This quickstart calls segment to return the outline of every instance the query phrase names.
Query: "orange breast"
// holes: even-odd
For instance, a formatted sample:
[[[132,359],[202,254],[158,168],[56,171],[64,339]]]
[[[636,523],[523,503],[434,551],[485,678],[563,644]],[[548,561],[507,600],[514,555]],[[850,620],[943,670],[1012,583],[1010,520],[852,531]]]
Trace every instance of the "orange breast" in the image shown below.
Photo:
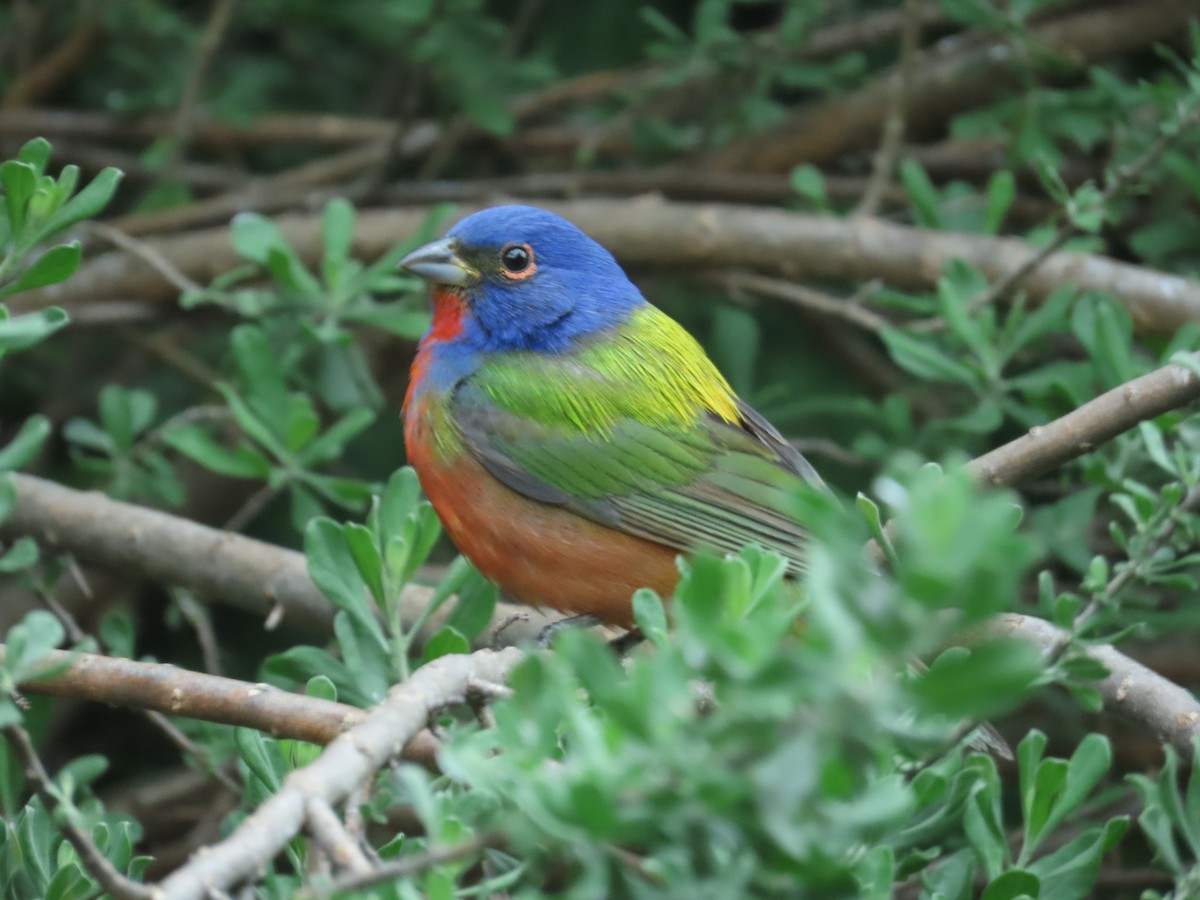
[[[513,599],[533,606],[550,607],[569,614],[591,613],[614,625],[632,627],[631,597],[636,588],[649,587],[668,598],[677,582],[674,550],[592,522],[561,508],[530,500],[501,484],[466,453],[452,462],[437,461],[431,453],[420,409],[409,410],[405,430],[408,454],[424,490],[456,547],[484,574]]]

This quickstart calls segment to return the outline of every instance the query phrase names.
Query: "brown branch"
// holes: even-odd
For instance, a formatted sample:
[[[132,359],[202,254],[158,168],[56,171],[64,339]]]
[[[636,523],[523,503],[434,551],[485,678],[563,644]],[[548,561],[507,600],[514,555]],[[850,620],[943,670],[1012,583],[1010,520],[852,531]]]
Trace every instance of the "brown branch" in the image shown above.
[[[279,737],[325,745],[363,718],[365,712],[353,706],[276,689],[270,686],[200,673],[165,664],[137,661],[94,654],[51,651],[46,660],[47,666],[65,666],[64,670],[50,678],[21,683],[25,693],[65,697],[254,729]],[[436,771],[438,742],[427,730],[415,736],[404,748],[402,757]],[[0,643],[0,661],[5,651]]]
[[[1019,484],[1091,451],[1141,422],[1200,399],[1200,379],[1192,369],[1178,364],[1170,364],[1126,383],[1105,393],[1053,422],[1031,428],[1028,433],[971,461],[966,468],[984,483],[997,486]],[[1200,365],[1200,353],[1193,356]]]
[[[204,900],[214,890],[223,890],[255,876],[296,835],[305,822],[306,805],[315,798],[334,805],[344,800],[353,790],[396,755],[397,751],[423,730],[430,716],[444,706],[463,702],[469,684],[474,680],[502,683],[525,655],[517,648],[477,653],[442,657],[417,670],[408,680],[395,686],[384,702],[366,713],[365,719],[335,739],[311,765],[290,774],[279,791],[267,800],[227,838],[196,856],[157,885],[163,900]]]
[[[361,890],[386,881],[397,881],[404,878],[411,878],[444,864],[472,856],[501,841],[498,837],[483,836],[465,840],[458,843],[442,847],[437,847],[380,865],[368,873],[344,877],[327,886],[310,887],[300,894],[300,898],[323,898],[354,890]]]
[[[654,170],[536,173],[466,181],[413,181],[373,188],[363,182],[326,187],[316,178],[311,184],[282,183],[252,182],[253,189],[205,199],[166,210],[131,214],[114,220],[128,235],[161,235],[226,222],[234,213],[250,209],[265,214],[318,208],[337,195],[375,206],[426,205],[447,202],[475,204],[508,202],[515,198],[549,198],[578,199],[589,196],[629,197],[655,193],[672,200],[783,205],[795,201],[795,191],[788,177],[699,170],[658,169]],[[1016,198],[1009,214],[1014,222],[1040,223],[1059,210],[1050,200],[1023,195]],[[860,177],[826,174],[825,191],[832,201],[853,201],[862,196],[867,181]],[[884,189],[883,202],[898,207],[908,204],[908,194],[894,184]],[[367,167],[381,150],[362,148],[362,167]],[[963,197],[961,203],[983,205],[983,199]]]
[[[1040,250],[1017,238],[958,234],[910,227],[867,218],[845,219],[744,206],[672,203],[646,197],[636,201],[593,200],[542,204],[566,216],[610,249],[627,265],[751,268],[796,279],[859,280],[876,278],[903,289],[925,289],[935,285],[948,261],[960,258],[994,281],[1036,257]],[[1139,331],[1169,334],[1185,322],[1200,320],[1200,282],[1090,254],[1059,251],[1048,258],[1025,278],[1025,290],[1038,301],[1063,284],[1113,293],[1130,312]],[[111,300],[175,303],[176,289],[143,262],[122,253],[102,255],[85,264],[76,277],[65,283],[16,295],[9,306],[20,311],[52,305],[75,307]],[[146,242],[190,279],[206,284],[239,263],[224,227]],[[365,258],[377,257],[421,227],[427,217],[423,208],[361,212],[352,251]],[[278,224],[303,259],[314,265],[322,253],[319,216],[306,214],[279,217]]]
[[[905,132],[905,114],[909,101],[909,92],[914,60],[920,41],[922,3],[917,0],[904,0],[902,12],[905,23],[901,32],[899,59],[891,87],[891,96],[878,150],[873,160],[871,175],[866,189],[854,212],[856,216],[875,216],[891,179]]]
[[[24,533],[35,537],[43,546],[56,548],[81,560],[166,585],[182,585],[204,601],[230,605],[264,617],[279,607],[289,623],[328,634],[335,609],[308,577],[306,560],[301,553],[144,507],[113,500],[98,492],[83,492],[28,475],[13,474],[18,501],[11,517],[0,525],[0,539],[11,539]],[[404,623],[412,623],[430,602],[431,588],[409,584],[400,599]],[[534,639],[549,620],[544,613],[533,612],[529,620],[511,628],[505,639],[512,642]],[[453,604],[447,603],[427,625],[437,629]],[[498,614],[512,613],[512,607],[505,606]]]
[[[1107,708],[1151,728],[1158,739],[1173,746],[1189,759],[1193,751],[1193,740],[1200,736],[1200,701],[1189,691],[1170,681],[1108,645],[1087,646],[1085,652],[1109,671],[1109,675],[1096,684]],[[1071,637],[1063,630],[1043,619],[1016,614],[1005,614],[968,632],[965,637],[971,642],[1010,638],[1024,639],[1046,653],[1052,652]]]
[[[0,100],[0,111],[29,106],[40,101],[52,93],[66,80],[83,65],[104,40],[105,32],[102,18],[94,16],[80,21],[78,25],[65,40],[49,52],[41,55],[33,65],[12,82]]]
[[[182,159],[189,141],[196,107],[205,76],[231,20],[238,0],[214,0],[210,14],[185,81],[174,120],[169,153],[165,169],[168,174],[173,174],[175,168]]]
[[[329,802],[322,798],[310,797],[305,805],[305,816],[307,828],[314,839],[333,864],[354,874],[359,875],[375,872],[374,868],[361,848],[338,817]]]
[[[785,301],[799,307],[849,322],[869,332],[876,333],[894,324],[883,316],[850,299],[839,298],[803,285],[745,272],[735,271],[714,277],[715,281],[732,291],[744,291]]]
[[[886,117],[894,73],[890,72],[860,90],[803,108],[782,126],[744,139],[712,154],[701,163],[722,169],[749,172],[785,172],[801,162],[826,162],[876,143]],[[1107,5],[1051,19],[1030,29],[1028,39],[1042,57],[1053,57],[1078,71],[1090,65],[1183,34],[1200,9],[1200,0],[1138,0],[1115,7]],[[939,128],[954,114],[981,103],[1005,90],[1021,87],[1020,70],[1026,62],[1002,40],[961,48],[960,40],[945,41],[920,59],[913,75],[905,112],[909,130],[918,135]]]
[[[153,900],[155,893],[147,886],[133,881],[117,870],[95,845],[90,836],[78,826],[68,811],[56,824],[77,853],[84,866],[106,892],[121,900]],[[38,756],[28,733],[20,725],[11,725],[2,729],[17,756],[21,760],[25,774],[43,803],[47,812],[52,815],[60,806],[50,778]]]
[[[0,535],[30,534],[45,546],[68,552],[80,560],[138,575],[158,583],[183,586],[209,601],[216,600],[265,617],[276,603],[284,605],[287,621],[315,630],[328,631],[334,608],[309,579],[303,555],[243,536],[225,532],[158,511],[110,499],[102,494],[81,492],[29,475],[14,475],[18,499],[14,515],[0,526]],[[427,589],[410,588],[425,598]]]

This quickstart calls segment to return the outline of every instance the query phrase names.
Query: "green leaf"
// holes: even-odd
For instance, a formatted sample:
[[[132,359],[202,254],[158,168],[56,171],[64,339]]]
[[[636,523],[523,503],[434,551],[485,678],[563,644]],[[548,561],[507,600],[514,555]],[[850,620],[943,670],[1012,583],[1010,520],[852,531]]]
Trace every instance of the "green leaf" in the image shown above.
[[[342,316],[345,320],[374,326],[402,338],[416,339],[428,330],[431,320],[431,315],[427,308],[415,308],[404,302],[382,304],[373,304],[349,310]]]
[[[1020,869],[1012,869],[1005,872],[990,882],[981,895],[981,900],[1018,900],[1018,898],[1028,898],[1035,900],[1040,897],[1041,884],[1039,879],[1033,873]]]
[[[322,270],[327,283],[334,288],[340,287],[345,264],[349,256],[355,225],[355,211],[353,205],[343,198],[334,198],[327,203],[322,218],[322,236],[324,251],[322,265]]]
[[[77,271],[82,258],[81,242],[74,241],[50,248],[22,273],[16,281],[0,289],[0,297],[57,283],[64,281]]]
[[[15,160],[10,160],[0,165],[0,184],[3,188],[8,217],[11,224],[11,233],[15,236],[21,232],[25,222],[26,206],[33,193],[37,179],[37,174],[33,166],[27,163]],[[37,242],[30,240],[30,245]]]
[[[901,368],[925,380],[954,382],[965,385],[974,383],[977,379],[972,371],[934,346],[931,339],[915,337],[899,328],[886,328],[881,331],[881,336],[893,359]]]
[[[40,451],[51,430],[51,423],[45,416],[35,415],[26,420],[14,438],[0,450],[0,473],[21,469],[29,465]]]
[[[136,440],[149,426],[153,420],[157,407],[157,400],[150,392],[139,389],[127,389],[114,385],[108,385],[102,389],[99,398],[99,409],[100,421],[106,431],[112,438],[117,451],[128,454]]]
[[[457,589],[457,598],[446,620],[446,625],[452,627],[469,641],[479,637],[490,623],[494,614],[499,594],[498,589],[488,581],[464,559],[460,557],[455,563],[464,566],[466,570]]]
[[[162,432],[161,437],[165,444],[213,472],[235,478],[266,478],[270,471],[269,460],[254,449],[243,444],[232,450],[221,445],[203,428],[197,425],[173,426]]]
[[[811,164],[804,164],[793,169],[790,176],[790,185],[795,192],[812,203],[819,209],[829,209],[829,203],[824,176],[819,168]]]
[[[929,228],[939,228],[943,227],[940,209],[940,201],[937,191],[920,163],[911,158],[904,158],[899,167],[899,177],[912,203],[915,221],[920,225]]]
[[[3,666],[9,673],[13,682],[17,683],[45,675],[47,667],[43,664],[47,655],[65,640],[65,631],[58,619],[47,610],[31,610],[21,621],[9,630],[5,641],[6,651]]]
[[[41,137],[35,137],[24,144],[20,149],[17,156],[18,160],[31,166],[38,175],[45,173],[52,149],[51,144],[45,139]]]
[[[642,633],[649,641],[658,646],[663,645],[667,638],[667,623],[665,607],[661,598],[653,590],[642,588],[634,592],[632,603],[635,622]]]
[[[1006,169],[995,172],[989,180],[987,188],[987,209],[984,227],[985,234],[997,234],[1016,197],[1016,188],[1015,177],[1011,171]]]
[[[0,573],[10,574],[24,570],[35,564],[39,557],[39,550],[37,542],[31,536],[25,535],[17,539],[0,557]]]
[[[1021,701],[1042,670],[1040,654],[1028,643],[1016,640],[991,642],[967,648],[953,648],[941,654],[913,687],[914,693],[930,709],[951,717],[988,718],[1008,709]]]
[[[470,652],[470,646],[465,636],[452,627],[447,625],[434,634],[426,643],[422,655],[422,665],[443,656],[455,654],[466,654]]]
[[[120,170],[110,167],[103,170],[81,191],[53,214],[39,232],[37,242],[43,241],[83,220],[93,218],[109,203],[124,175]]]
[[[277,741],[267,737],[255,729],[237,727],[234,732],[236,745],[242,760],[246,765],[250,773],[255,777],[272,793],[278,792],[283,783],[283,779],[287,773],[287,766],[279,750]]]
[[[329,461],[341,455],[347,443],[371,425],[376,420],[376,413],[370,409],[358,408],[349,412],[308,444],[298,456],[300,463],[310,466]]]
[[[1044,896],[1058,900],[1081,900],[1092,895],[1104,854],[1111,850],[1126,832],[1129,822],[1128,817],[1120,816],[1109,820],[1103,827],[1088,828],[1075,839],[1031,864],[1028,870],[1039,876]]]
[[[41,341],[66,325],[69,320],[68,314],[57,306],[8,318],[0,316],[0,354],[10,351],[25,349]]]

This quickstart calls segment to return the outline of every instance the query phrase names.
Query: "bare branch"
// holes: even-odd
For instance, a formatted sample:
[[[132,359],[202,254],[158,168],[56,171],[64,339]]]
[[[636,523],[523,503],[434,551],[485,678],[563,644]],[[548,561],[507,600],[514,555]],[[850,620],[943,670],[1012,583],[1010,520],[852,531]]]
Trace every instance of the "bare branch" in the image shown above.
[[[905,127],[905,112],[909,102],[909,89],[914,61],[920,41],[922,3],[918,0],[904,0],[903,10],[904,23],[900,39],[899,61],[892,77],[891,96],[879,148],[874,158],[871,176],[866,189],[854,212],[858,216],[871,216],[876,214],[892,175],[903,139]]]
[[[196,856],[158,885],[163,900],[204,900],[211,890],[222,890],[251,878],[295,836],[304,823],[307,804],[315,797],[333,805],[342,801],[423,729],[431,714],[447,705],[463,702],[471,681],[503,682],[524,656],[522,651],[512,648],[499,651],[478,651],[474,654],[444,656],[417,670],[408,680],[395,686],[383,703],[368,712],[362,721],[335,739],[313,763],[288,775],[282,788],[264,803],[227,838]]]
[[[338,817],[329,802],[319,797],[310,797],[305,804],[305,813],[307,828],[320,847],[337,867],[358,875],[374,872],[374,868],[361,848]]]
[[[934,286],[948,261],[961,258],[994,282],[1037,256],[1040,250],[1017,238],[958,234],[910,227],[868,218],[846,219],[735,205],[671,203],[652,198],[631,201],[592,200],[543,204],[579,225],[629,265],[748,268],[796,279],[860,280],[877,278],[900,288],[925,289]],[[1064,283],[1115,294],[1143,333],[1171,333],[1185,322],[1200,320],[1200,282],[1090,254],[1059,251],[1046,259],[1023,280],[1025,289],[1034,300],[1043,299]],[[17,294],[9,304],[20,311],[52,305],[69,307],[132,299],[175,304],[177,290],[142,261],[116,252],[92,259],[67,283]],[[207,283],[239,264],[224,226],[147,242],[194,282]],[[427,216],[425,209],[396,209],[360,213],[353,252],[367,259],[378,257],[422,226]],[[277,222],[302,258],[314,265],[323,253],[318,215],[295,214],[280,217]]]
[[[701,163],[725,170],[747,172],[785,172],[801,162],[826,162],[877,142],[891,96],[890,72],[855,92],[803,108],[779,127],[737,142],[712,154]],[[1054,58],[1078,69],[1182,34],[1200,10],[1200,0],[1138,0],[1115,6],[1107,4],[1054,18],[1030,28],[1028,41],[1039,49],[1043,58]],[[947,39],[921,57],[911,79],[906,115],[909,131],[918,134],[934,130],[955,114],[1012,87],[1021,87],[1020,74],[1029,62],[1011,51],[1006,37],[996,41],[973,44]]]
[[[364,711],[349,705],[280,690],[271,686],[199,673],[169,665],[136,661],[93,654],[54,651],[46,658],[47,665],[66,668],[51,678],[26,682],[20,686],[25,693],[60,696],[249,728],[277,736],[325,745],[364,717]],[[418,734],[403,750],[402,757],[435,770],[438,741],[426,730]],[[0,643],[0,661],[4,656],[4,647]]]
[[[1031,428],[1028,433],[971,461],[967,468],[985,483],[996,486],[1018,484],[1091,451],[1141,422],[1200,398],[1200,379],[1192,369],[1178,364],[1170,364],[1109,391],[1053,422]],[[1194,356],[1200,363],[1200,353]]]
[[[323,898],[353,890],[360,890],[384,882],[414,877],[441,865],[475,855],[496,842],[496,838],[484,836],[470,839],[444,847],[435,847],[421,853],[413,854],[377,867],[369,873],[345,877],[327,886],[310,888],[300,896],[306,898]]]
[[[175,118],[169,155],[165,169],[169,174],[181,160],[189,140],[195,109],[207,71],[232,18],[238,0],[215,0],[184,84]]]
[[[1107,708],[1150,727],[1158,739],[1172,745],[1189,759],[1193,749],[1192,741],[1200,735],[1200,702],[1191,692],[1161,676],[1109,645],[1086,647],[1086,654],[1109,670],[1109,675],[1096,684]],[[1054,652],[1069,636],[1067,632],[1040,618],[1015,614],[1006,614],[972,630],[964,637],[971,642],[1004,638],[1016,638],[1030,642],[1046,654]]]

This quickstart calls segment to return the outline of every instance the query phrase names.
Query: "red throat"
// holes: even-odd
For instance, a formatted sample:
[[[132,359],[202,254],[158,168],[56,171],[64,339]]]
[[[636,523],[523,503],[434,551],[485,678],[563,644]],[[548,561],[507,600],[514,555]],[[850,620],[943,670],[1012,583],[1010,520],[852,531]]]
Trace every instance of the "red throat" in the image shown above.
[[[466,303],[461,293],[442,287],[433,287],[432,298],[434,310],[431,328],[421,340],[410,371],[410,377],[403,408],[407,411],[416,388],[425,376],[430,360],[430,355],[437,343],[452,340],[462,332]]]

